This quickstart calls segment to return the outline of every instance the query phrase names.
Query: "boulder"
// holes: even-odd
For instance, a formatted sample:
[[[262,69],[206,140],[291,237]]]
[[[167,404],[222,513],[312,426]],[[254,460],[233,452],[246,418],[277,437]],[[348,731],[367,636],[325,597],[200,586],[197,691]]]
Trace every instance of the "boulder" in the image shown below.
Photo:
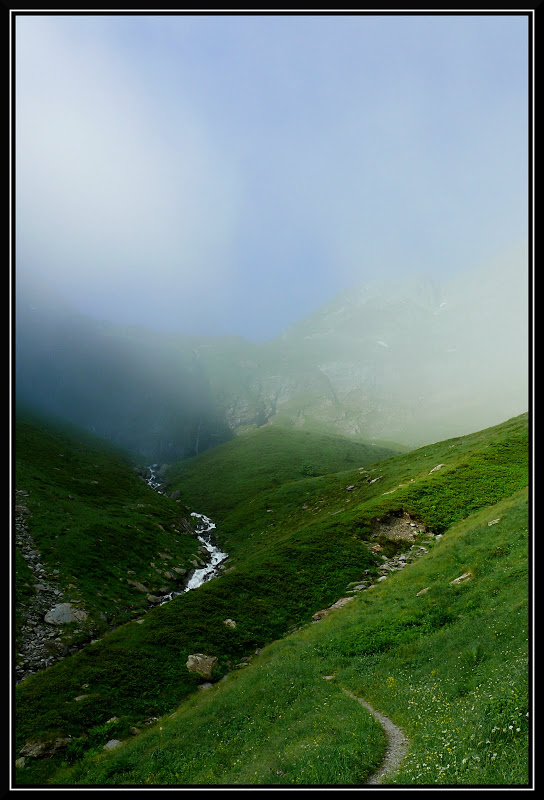
[[[127,583],[130,585],[135,587],[138,591],[145,592],[149,592],[149,589],[144,585],[136,581],[129,579],[127,579]]]
[[[218,666],[218,659],[215,657],[199,653],[189,655],[186,664],[188,671],[196,673],[203,677],[210,678],[214,669]]]
[[[23,757],[40,758],[53,755],[58,751],[66,747],[71,741],[71,737],[66,737],[64,738],[58,738],[52,741],[47,741],[29,742],[24,745],[19,752],[19,755]]]
[[[117,747],[123,743],[121,741],[116,739],[112,739],[107,742],[103,747],[104,750],[111,750]]]
[[[45,614],[45,622],[55,625],[59,625],[75,621],[82,621],[87,619],[88,614],[83,609],[75,608],[69,603],[62,603],[56,605]]]

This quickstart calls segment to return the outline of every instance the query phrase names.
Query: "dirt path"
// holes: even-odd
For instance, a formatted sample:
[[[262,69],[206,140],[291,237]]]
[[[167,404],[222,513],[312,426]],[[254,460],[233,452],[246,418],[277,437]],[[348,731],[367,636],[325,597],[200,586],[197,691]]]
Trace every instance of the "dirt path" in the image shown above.
[[[354,699],[366,708],[382,726],[386,733],[388,743],[384,759],[378,770],[370,776],[366,783],[369,784],[377,784],[381,783],[382,778],[396,770],[404,758],[408,750],[409,742],[402,730],[391,721],[388,717],[374,709],[369,703],[345,689],[342,689],[346,694]]]

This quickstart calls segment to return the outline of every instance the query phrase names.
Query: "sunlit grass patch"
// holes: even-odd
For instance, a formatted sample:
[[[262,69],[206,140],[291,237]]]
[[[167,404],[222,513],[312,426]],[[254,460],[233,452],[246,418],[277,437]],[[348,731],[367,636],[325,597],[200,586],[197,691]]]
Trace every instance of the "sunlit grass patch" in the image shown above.
[[[376,626],[400,596],[393,585],[383,589],[380,601],[367,606],[366,622],[356,640],[361,649],[337,675],[391,717],[404,729],[412,744],[401,770],[391,781],[397,784],[432,784],[527,785],[529,777],[528,718],[528,628],[527,583],[518,579],[527,560],[527,507],[524,492],[513,498],[493,507],[501,523],[488,527],[489,514],[480,512],[448,532],[449,539],[411,574],[399,576],[398,583],[408,595],[417,571],[427,574],[425,582],[432,590],[419,599],[412,593],[411,604],[421,601],[431,603],[434,583],[441,583],[442,597],[449,592],[450,623],[398,644],[392,643],[380,652],[365,647],[364,630],[374,616]],[[454,567],[448,557],[452,545],[474,569],[474,578],[465,584],[450,585]],[[346,647],[346,639],[339,625],[328,645],[333,651],[337,640]],[[484,558],[493,547],[501,550],[501,557]],[[344,616],[357,612],[353,607]]]
[[[303,652],[304,645],[285,640],[267,649],[261,661],[245,672],[235,673],[204,696],[189,699],[173,718],[166,716],[147,734],[138,741],[128,742],[123,752],[100,756],[60,775],[61,782],[82,784],[125,783],[128,773],[137,784],[193,784],[197,785],[216,784],[337,784],[362,782],[381,760],[384,744],[383,731],[370,715],[336,686],[322,680],[319,660],[309,657],[312,651]]]

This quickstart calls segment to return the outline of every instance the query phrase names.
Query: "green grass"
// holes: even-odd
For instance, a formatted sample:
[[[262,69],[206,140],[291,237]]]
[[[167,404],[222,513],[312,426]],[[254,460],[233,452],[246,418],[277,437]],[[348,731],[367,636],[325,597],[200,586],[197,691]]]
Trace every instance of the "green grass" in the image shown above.
[[[297,646],[290,646],[287,641],[269,647],[252,668],[244,672],[233,673],[226,682],[190,700],[173,715],[165,718],[148,734],[127,743],[119,757],[98,758],[56,776],[59,782],[105,783],[122,784],[127,782],[144,785],[206,784],[321,784],[350,782],[354,774],[362,778],[379,763],[384,745],[384,737],[380,726],[349,698],[316,675],[314,664],[300,660]]]
[[[527,495],[523,491],[494,506],[477,513],[452,528],[441,543],[427,557],[377,590],[371,601],[361,597],[362,608],[346,609],[343,624],[339,624],[326,645],[327,652],[347,654],[350,661],[336,675],[401,725],[411,740],[410,752],[393,783],[523,785],[528,783],[528,537]],[[468,570],[474,575],[468,582],[452,586],[451,581]],[[427,586],[430,591],[418,597],[416,593]]]
[[[66,782],[147,783],[361,783],[379,761],[384,739],[364,710],[341,691],[342,685],[359,693],[406,728],[416,757],[409,782],[470,782],[479,777],[494,784],[508,774],[507,784],[526,781],[526,727],[515,732],[514,745],[486,758],[486,772],[463,758],[471,735],[482,727],[475,746],[482,750],[493,728],[513,712],[509,686],[525,699],[522,677],[526,675],[527,511],[523,488],[527,486],[527,417],[523,415],[500,426],[381,461],[372,468],[288,481],[275,489],[250,495],[224,509],[218,534],[230,554],[228,571],[219,579],[147,613],[144,624],[124,624],[97,643],[20,684],[17,694],[17,749],[26,741],[71,734],[74,744],[61,773],[61,756],[28,764],[16,775],[21,784]],[[288,631],[307,623],[314,612],[335,601],[367,569],[375,572],[375,558],[366,545],[374,519],[405,508],[444,537],[425,557],[320,622],[281,639]],[[107,722],[114,714],[122,731],[152,716],[163,716],[161,725],[93,763],[79,760],[97,753],[108,733]],[[199,681],[184,668],[188,652],[206,652],[220,659],[214,680],[230,672],[227,679],[206,692],[193,693]],[[456,741],[457,766],[421,772],[422,761],[440,727]],[[211,503],[219,509],[223,486],[210,480]],[[235,665],[275,639],[246,669]],[[455,588],[450,581],[470,569],[474,578]],[[457,664],[477,664],[479,683]],[[244,482],[229,475],[232,488],[240,493]],[[326,719],[338,721],[338,731],[332,734]],[[224,626],[227,617],[237,620],[235,630]],[[439,712],[442,707],[452,719],[446,724]],[[85,701],[73,701],[87,685]],[[416,723],[418,708],[426,708],[421,722]],[[193,507],[194,497],[184,493],[183,500]],[[429,586],[429,592],[416,598],[417,591]],[[324,715],[325,701],[335,714]],[[467,714],[460,730],[453,726]],[[206,752],[206,766],[196,756]],[[335,681],[322,681],[333,672]]]
[[[54,777],[59,784],[210,785],[360,785],[380,763],[385,743],[382,730],[362,708],[342,691],[343,686],[363,697],[401,726],[410,740],[410,749],[399,771],[386,782],[398,785],[528,785],[528,727],[527,664],[528,624],[526,568],[528,523],[526,493],[520,493],[453,526],[429,555],[315,625],[309,625],[264,649],[250,667],[232,674],[207,692],[191,698],[158,722],[150,732],[129,740],[113,754],[100,754],[98,748],[85,761],[72,768],[67,764]],[[462,568],[473,570],[473,580],[458,586],[450,584]],[[430,591],[417,597],[418,591],[428,585]]]
[[[222,520],[226,512],[237,507],[248,499],[272,488],[281,487],[287,483],[371,464],[397,454],[391,448],[351,440],[342,436],[298,430],[282,425],[271,425],[249,431],[200,455],[171,466],[164,478],[171,489],[179,489],[183,498],[190,498],[192,504],[212,516]]]
[[[213,517],[220,526],[221,536],[233,563],[253,551],[260,553],[280,537],[289,536],[295,531],[318,526],[337,534],[367,538],[374,518],[402,509],[416,516],[436,533],[443,532],[449,525],[527,485],[528,475],[528,440],[527,415],[521,415],[502,424],[470,435],[428,445],[408,453],[378,460],[374,464],[312,478],[286,475],[282,485],[275,487],[258,477],[254,486],[244,470],[238,471],[234,462],[227,468],[223,454],[232,452],[233,441],[220,447],[217,455],[212,451],[192,460],[188,467],[188,475],[170,479],[171,487],[180,489],[183,499]],[[439,470],[431,472],[438,464],[444,464]],[[262,470],[268,462],[263,455]]]

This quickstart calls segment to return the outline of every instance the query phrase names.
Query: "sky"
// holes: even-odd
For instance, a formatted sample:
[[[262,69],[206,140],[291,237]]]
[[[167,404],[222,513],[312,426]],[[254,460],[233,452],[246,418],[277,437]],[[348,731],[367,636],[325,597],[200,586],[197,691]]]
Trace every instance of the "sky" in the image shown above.
[[[258,341],[270,339],[344,290],[372,280],[424,273],[440,282],[477,269],[528,243],[528,17],[501,15],[223,15],[90,15],[48,13],[15,17],[15,287],[20,296],[29,288],[56,294],[83,313],[121,323],[197,335],[239,335]]]

